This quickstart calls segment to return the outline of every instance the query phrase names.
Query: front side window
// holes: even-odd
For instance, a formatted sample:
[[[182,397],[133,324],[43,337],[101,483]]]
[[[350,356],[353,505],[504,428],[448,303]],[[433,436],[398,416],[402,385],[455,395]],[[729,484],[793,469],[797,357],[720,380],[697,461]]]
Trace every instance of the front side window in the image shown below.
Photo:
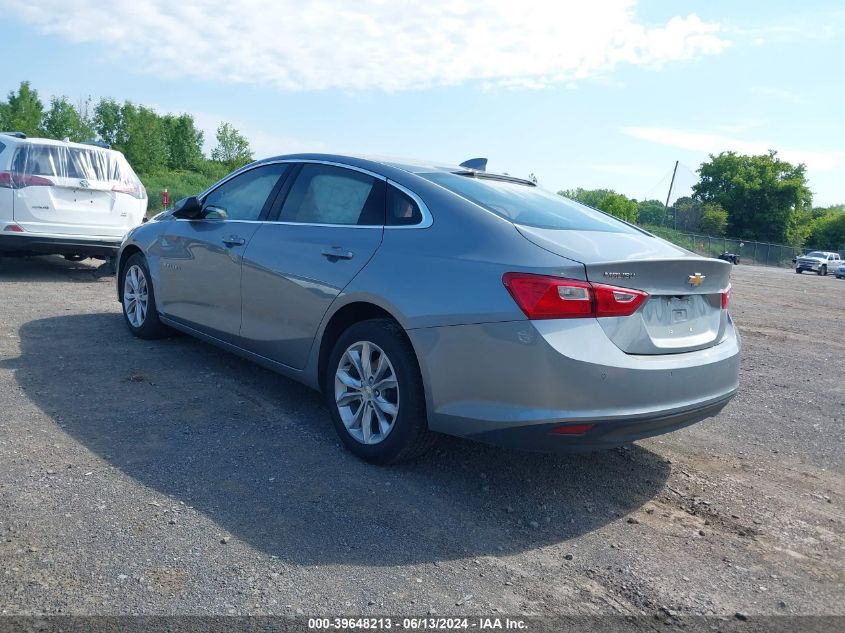
[[[349,225],[384,225],[384,192],[383,183],[368,175],[357,171],[329,165],[317,164],[304,164],[281,209],[279,220],[285,222],[316,224]]]
[[[419,174],[433,182],[513,223],[538,228],[626,233],[637,233],[636,229],[604,213],[564,197],[533,186],[516,182],[445,172]]]
[[[204,213],[207,218],[245,221],[258,220],[268,198],[279,179],[287,169],[287,164],[277,163],[262,166],[251,169],[234,177],[212,191],[206,196],[203,202]]]

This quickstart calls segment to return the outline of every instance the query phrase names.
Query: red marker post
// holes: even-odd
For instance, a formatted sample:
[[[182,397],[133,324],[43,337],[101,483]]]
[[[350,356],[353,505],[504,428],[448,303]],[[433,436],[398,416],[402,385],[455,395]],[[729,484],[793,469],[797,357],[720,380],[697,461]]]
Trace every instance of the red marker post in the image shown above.
[[[162,193],[162,197],[161,197],[163,208],[165,209],[169,206],[170,200],[168,190],[165,188]]]

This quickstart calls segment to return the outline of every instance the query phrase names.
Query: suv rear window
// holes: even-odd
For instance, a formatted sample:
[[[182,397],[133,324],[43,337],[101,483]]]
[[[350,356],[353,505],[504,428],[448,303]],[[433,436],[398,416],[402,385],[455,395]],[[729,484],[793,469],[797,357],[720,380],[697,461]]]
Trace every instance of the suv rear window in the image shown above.
[[[419,174],[437,184],[513,223],[538,228],[626,233],[639,233],[636,229],[604,213],[569,199],[530,185],[475,176],[443,172]]]
[[[13,160],[13,171],[20,174],[43,176],[58,178],[84,179],[92,182],[140,184],[137,177],[123,156],[116,152],[109,152],[92,147],[71,147],[59,145],[45,145],[25,144],[18,147]]]

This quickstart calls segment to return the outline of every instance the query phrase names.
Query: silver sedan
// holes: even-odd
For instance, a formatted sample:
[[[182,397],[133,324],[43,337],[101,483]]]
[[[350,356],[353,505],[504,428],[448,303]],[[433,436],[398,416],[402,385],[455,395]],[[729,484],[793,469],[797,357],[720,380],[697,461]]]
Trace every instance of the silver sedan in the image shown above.
[[[441,432],[529,450],[560,451],[603,448],[670,431],[717,414],[737,391],[740,341],[728,311],[730,263],[699,257],[615,218],[543,190],[528,181],[486,172],[478,162],[456,167],[303,153],[254,162],[132,231],[125,238],[118,258],[118,295],[129,330],[139,338],[157,338],[177,329],[225,348],[324,392],[335,428],[346,447],[361,458],[376,463],[396,462],[422,453]]]

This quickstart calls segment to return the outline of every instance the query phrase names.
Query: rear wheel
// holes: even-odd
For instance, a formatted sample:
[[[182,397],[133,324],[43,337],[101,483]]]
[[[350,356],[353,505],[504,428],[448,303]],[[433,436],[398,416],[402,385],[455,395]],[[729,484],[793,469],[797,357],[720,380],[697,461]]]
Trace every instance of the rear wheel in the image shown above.
[[[121,302],[125,321],[132,334],[143,339],[153,339],[167,336],[170,332],[169,328],[160,321],[156,306],[154,292],[150,279],[149,270],[145,259],[139,252],[129,258],[124,267],[121,283]]]
[[[354,324],[339,337],[330,356],[325,375],[325,391],[334,426],[346,448],[363,460],[378,464],[394,463],[417,457],[432,446],[437,436],[428,430],[422,379],[413,349],[405,334],[396,322],[388,319],[373,319]]]

